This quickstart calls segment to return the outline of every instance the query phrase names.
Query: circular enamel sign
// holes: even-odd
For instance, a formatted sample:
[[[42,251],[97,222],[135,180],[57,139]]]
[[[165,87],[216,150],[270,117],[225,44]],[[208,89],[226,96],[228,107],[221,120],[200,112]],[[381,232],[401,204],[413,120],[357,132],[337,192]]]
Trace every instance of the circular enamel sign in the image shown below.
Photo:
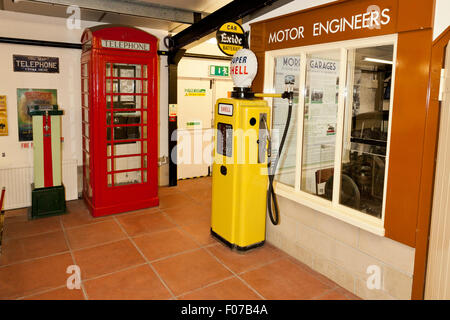
[[[258,65],[257,59],[255,55],[251,50],[247,49],[241,49],[233,56],[230,67],[231,71],[231,76],[235,87],[250,87],[257,73]]]
[[[245,38],[245,34],[243,28],[238,24],[234,22],[227,22],[220,27],[216,34],[216,37],[219,49],[225,54],[229,56],[232,56],[240,49],[244,48]]]

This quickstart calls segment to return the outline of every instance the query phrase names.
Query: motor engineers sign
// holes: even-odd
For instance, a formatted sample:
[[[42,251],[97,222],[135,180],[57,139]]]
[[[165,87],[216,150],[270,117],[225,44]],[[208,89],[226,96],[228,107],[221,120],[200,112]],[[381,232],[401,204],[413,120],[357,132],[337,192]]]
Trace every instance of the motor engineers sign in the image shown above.
[[[25,72],[48,73],[59,73],[59,58],[55,57],[30,56],[17,55],[13,55],[14,72]]]

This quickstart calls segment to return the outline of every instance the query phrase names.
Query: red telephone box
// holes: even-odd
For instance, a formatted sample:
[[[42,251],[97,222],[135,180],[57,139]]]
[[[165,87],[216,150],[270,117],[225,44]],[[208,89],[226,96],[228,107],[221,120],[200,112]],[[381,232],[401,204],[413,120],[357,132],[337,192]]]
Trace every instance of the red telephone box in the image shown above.
[[[81,60],[82,98],[83,174],[84,180],[83,195],[91,213],[95,217],[156,206],[159,205],[157,168],[158,136],[157,106],[158,100],[158,73],[157,38],[137,28],[115,25],[104,25],[85,29],[82,38],[83,51]]]

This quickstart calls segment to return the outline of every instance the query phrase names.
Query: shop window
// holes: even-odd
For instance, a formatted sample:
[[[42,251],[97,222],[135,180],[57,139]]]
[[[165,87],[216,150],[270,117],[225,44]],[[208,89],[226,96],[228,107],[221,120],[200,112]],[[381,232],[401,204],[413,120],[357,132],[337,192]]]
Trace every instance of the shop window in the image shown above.
[[[379,218],[381,217],[384,195],[389,118],[391,101],[392,65],[394,49],[393,45],[353,49],[348,51],[347,92],[351,93],[347,97],[345,107],[344,137],[343,146],[341,174],[340,203],[344,205],[361,211]]]
[[[326,192],[324,187],[327,181],[332,181],[335,156],[339,84],[340,62],[340,50],[332,50],[311,54],[307,54],[304,102],[303,137],[301,171],[301,190],[313,194],[322,195]]]
[[[297,128],[297,114],[299,94],[299,88],[300,56],[297,55],[291,56],[286,55],[275,58],[274,87],[275,92],[284,92],[288,86],[294,90],[294,101],[291,119],[291,125],[287,134],[286,141],[279,160],[276,176],[278,181],[290,186],[294,186],[295,182],[296,162]],[[277,156],[279,145],[284,129],[285,122],[287,117],[288,105],[287,100],[275,98],[273,102],[273,114],[272,125],[274,136],[272,146],[272,155]]]
[[[392,109],[392,96],[395,73],[394,69],[397,35],[387,36],[308,47],[290,49],[289,56],[286,50],[266,52],[268,65],[266,79],[273,79],[272,83],[266,84],[266,89],[276,92],[284,92],[288,82],[287,78],[291,79],[294,88],[295,96],[293,115],[285,148],[280,156],[279,166],[276,177],[278,193],[291,199],[375,233],[384,234],[383,225],[389,151],[390,116]],[[272,138],[275,142],[284,129],[287,111],[287,102],[280,99],[273,99],[272,104]],[[290,59],[294,59],[299,62],[287,68],[284,63]],[[278,154],[276,142],[272,147],[272,154]]]

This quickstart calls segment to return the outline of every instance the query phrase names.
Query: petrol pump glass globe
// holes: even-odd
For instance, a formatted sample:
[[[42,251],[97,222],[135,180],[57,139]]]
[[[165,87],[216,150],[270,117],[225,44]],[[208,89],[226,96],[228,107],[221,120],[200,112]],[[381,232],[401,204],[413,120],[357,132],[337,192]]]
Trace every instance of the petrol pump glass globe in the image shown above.
[[[235,87],[246,88],[250,87],[257,73],[258,65],[257,59],[255,55],[251,50],[247,49],[242,49],[237,51],[233,57],[230,67],[231,71],[231,76]]]

